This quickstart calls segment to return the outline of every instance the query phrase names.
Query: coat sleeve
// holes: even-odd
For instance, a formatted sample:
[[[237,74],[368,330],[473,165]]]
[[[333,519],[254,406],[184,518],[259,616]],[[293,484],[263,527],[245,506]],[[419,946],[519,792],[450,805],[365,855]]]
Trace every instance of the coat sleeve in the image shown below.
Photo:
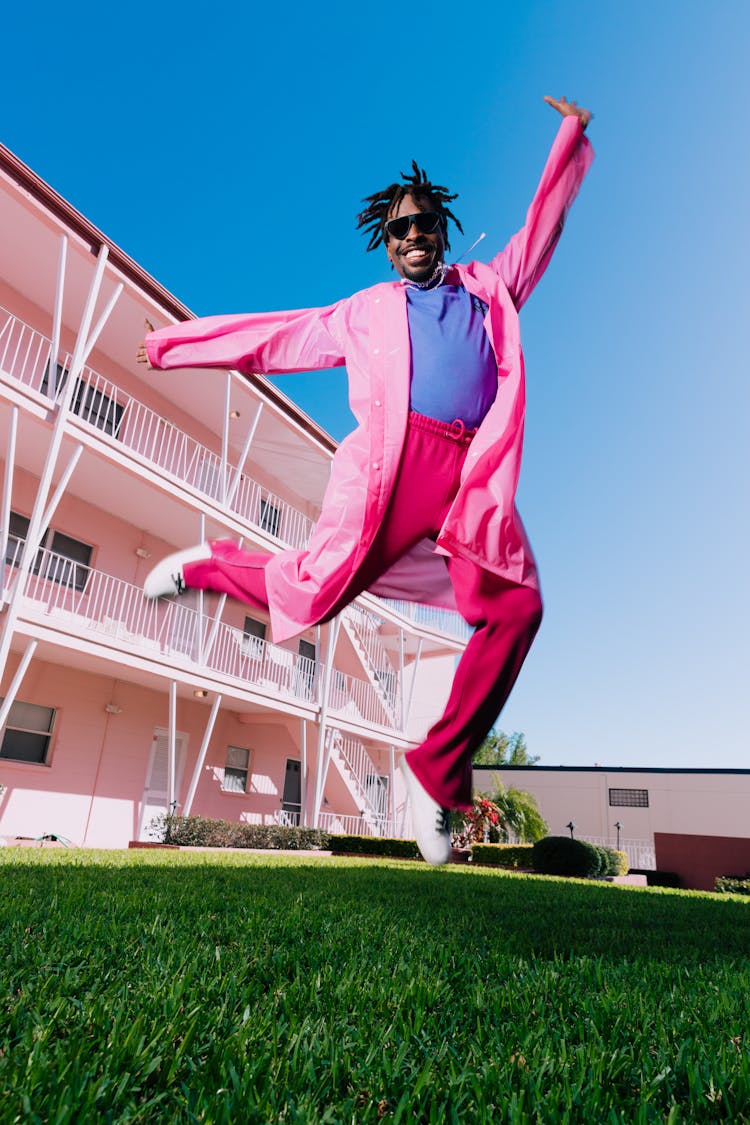
[[[489,263],[505,283],[517,309],[522,306],[545,271],[561,234],[567,213],[575,198],[581,183],[593,160],[593,151],[576,116],[570,115],[563,119],[546,163],[542,176],[527,214],[525,224],[511,239],[505,248]]]
[[[163,328],[148,334],[145,342],[149,361],[153,367],[165,369],[185,367],[215,367],[236,369],[244,373],[278,374],[321,369],[344,365],[344,349],[338,329],[338,321],[345,305],[343,301],[327,307],[280,312],[216,316],[192,320]]]

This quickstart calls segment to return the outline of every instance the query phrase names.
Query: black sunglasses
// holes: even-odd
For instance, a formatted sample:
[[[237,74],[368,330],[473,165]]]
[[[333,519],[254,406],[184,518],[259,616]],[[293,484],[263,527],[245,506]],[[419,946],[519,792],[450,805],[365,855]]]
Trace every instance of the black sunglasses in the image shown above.
[[[418,232],[422,234],[429,234],[434,232],[440,224],[440,215],[433,211],[424,211],[401,216],[388,220],[384,225],[384,230],[388,236],[400,240],[406,237],[413,223],[416,227]]]

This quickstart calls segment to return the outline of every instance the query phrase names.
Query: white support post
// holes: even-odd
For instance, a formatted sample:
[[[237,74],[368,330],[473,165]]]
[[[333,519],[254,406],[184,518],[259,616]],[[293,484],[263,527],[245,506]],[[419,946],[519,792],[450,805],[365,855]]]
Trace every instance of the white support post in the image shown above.
[[[83,452],[83,445],[79,444],[75,449],[67,466],[44,513],[42,519],[41,524],[43,528],[48,526],[64,493],[68,483]]]
[[[315,794],[313,816],[313,827],[317,828],[319,824],[320,805],[323,798],[325,741],[331,675],[337,637],[341,618],[337,616],[329,623],[327,651],[324,669],[317,749]]]
[[[404,734],[410,721],[415,686],[417,674],[421,656],[423,644],[423,639],[419,638],[418,644],[411,681],[408,701],[406,710],[405,721],[403,727]]]
[[[400,724],[402,733],[405,729],[406,721],[406,708],[404,676],[404,631],[402,627],[399,628],[399,687],[400,709]]]
[[[211,651],[220,626],[223,613],[227,598],[226,594],[222,593],[219,598],[211,627],[202,656],[201,663],[207,658]],[[244,537],[239,539],[238,543],[239,547],[243,547]]]
[[[48,384],[51,401],[55,401],[57,390],[56,384],[57,370],[57,361],[59,352],[62,317],[65,273],[66,267],[68,239],[64,233],[61,237],[60,251],[58,263],[58,271],[51,343],[50,351]]]
[[[168,747],[168,779],[167,802],[167,816],[174,816],[176,809],[176,796],[175,792],[176,784],[176,697],[177,683],[173,679],[170,683],[169,702]]]
[[[222,500],[226,505],[229,483],[229,469],[228,465],[229,443],[229,417],[231,401],[231,375],[229,369],[225,373],[225,382],[224,405],[222,432]]]
[[[308,827],[308,815],[307,811],[308,807],[307,791],[308,773],[307,748],[307,723],[304,717],[300,719],[301,729],[301,804],[300,817],[302,826]]]
[[[18,614],[19,600],[23,593],[25,582],[37,553],[44,529],[43,515],[46,511],[52,482],[64,436],[66,423],[77,380],[85,359],[122,289],[119,285],[90,338],[89,333],[108,255],[108,246],[102,245],[97,260],[97,264],[87,297],[68,376],[58,408],[50,442],[30,518],[28,531],[8,609],[3,619],[0,637],[0,677],[4,671]]]
[[[94,348],[99,336],[124,288],[123,283],[119,283],[111,295],[93,331],[87,339],[85,345],[81,361],[81,367],[83,366]]]
[[[6,454],[2,504],[2,510],[0,514],[0,547],[2,551],[2,560],[6,557],[9,532],[10,514],[12,502],[12,492],[15,463],[15,454],[19,414],[18,407],[14,405],[11,409],[11,413],[8,442]]]
[[[182,815],[186,817],[191,814],[192,806],[200,776],[203,769],[209,746],[222,700],[222,695],[218,694],[214,699],[212,707],[207,723],[202,742],[188,791]]]
[[[395,793],[395,747],[391,744],[389,747],[389,770],[390,820],[395,829],[396,814]]]
[[[35,638],[28,643],[12,681],[0,707],[0,731],[5,726],[11,708],[37,646],[38,642]]]
[[[198,656],[198,662],[202,664],[204,661],[203,624],[204,612],[204,591],[201,587],[198,592],[198,623],[199,633]],[[203,543],[205,540],[205,517],[204,513],[200,513],[199,518],[199,542]]]
[[[225,500],[226,506],[231,506],[239,486],[246,461],[259,422],[263,407],[262,401],[258,406],[256,413],[245,440],[239,462],[230,488]]]

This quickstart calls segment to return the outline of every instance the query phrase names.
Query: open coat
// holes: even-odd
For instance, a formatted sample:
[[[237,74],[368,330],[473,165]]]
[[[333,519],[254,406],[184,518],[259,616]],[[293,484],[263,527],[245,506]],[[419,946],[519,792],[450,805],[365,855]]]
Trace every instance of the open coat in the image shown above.
[[[270,558],[266,571],[273,639],[279,643],[325,618],[353,584],[389,504],[407,428],[411,368],[406,296],[402,281],[378,284],[324,308],[202,318],[153,332],[146,339],[147,354],[154,368],[217,367],[272,374],[347,366],[351,408],[359,424],[337,449],[317,525],[306,550],[288,550]],[[498,395],[468,450],[457,496],[435,542],[425,541],[383,575],[371,589],[381,595],[456,608],[442,555],[460,555],[517,584],[538,585],[536,566],[515,502],[523,442],[525,390],[518,312],[545,270],[593,154],[576,116],[563,118],[523,227],[492,261],[451,265],[446,281],[461,284],[488,305],[485,326],[498,363]]]

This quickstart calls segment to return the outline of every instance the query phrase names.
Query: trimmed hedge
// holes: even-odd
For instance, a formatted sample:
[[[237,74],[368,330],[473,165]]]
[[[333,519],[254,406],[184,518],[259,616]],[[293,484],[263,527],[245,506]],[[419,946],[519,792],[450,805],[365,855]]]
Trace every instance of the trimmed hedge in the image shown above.
[[[532,849],[532,860],[535,871],[542,874],[570,876],[588,878],[607,878],[625,874],[629,871],[626,853],[601,845],[595,845],[587,841],[560,836],[550,836],[536,842]]]
[[[645,875],[647,879],[647,886],[651,886],[671,888],[681,888],[681,879],[679,875],[673,872],[650,869],[631,869],[631,874]]]
[[[152,827],[153,833],[160,832],[164,842],[184,846],[198,846],[220,848],[250,848],[276,850],[327,850],[329,846],[329,835],[320,829],[227,822],[223,820],[195,816],[185,817],[159,817]]]
[[[607,849],[610,857],[610,870],[608,874],[614,877],[624,875],[628,873],[629,869],[628,857],[626,853],[620,850],[614,849]]]
[[[349,835],[330,835],[328,842],[328,848],[334,854],[390,856],[399,858],[420,859],[421,855],[415,841],[406,839],[373,837]]]
[[[534,869],[542,874],[584,877],[596,877],[599,873],[602,861],[599,850],[596,846],[584,841],[562,836],[550,836],[534,843],[532,851]]]
[[[492,865],[515,869],[533,867],[532,855],[533,847],[529,845],[491,844],[474,844],[471,849],[472,862],[477,864]]]
[[[715,890],[719,893],[730,893],[746,895],[750,895],[750,872],[744,876],[721,876],[716,878],[715,883]]]

